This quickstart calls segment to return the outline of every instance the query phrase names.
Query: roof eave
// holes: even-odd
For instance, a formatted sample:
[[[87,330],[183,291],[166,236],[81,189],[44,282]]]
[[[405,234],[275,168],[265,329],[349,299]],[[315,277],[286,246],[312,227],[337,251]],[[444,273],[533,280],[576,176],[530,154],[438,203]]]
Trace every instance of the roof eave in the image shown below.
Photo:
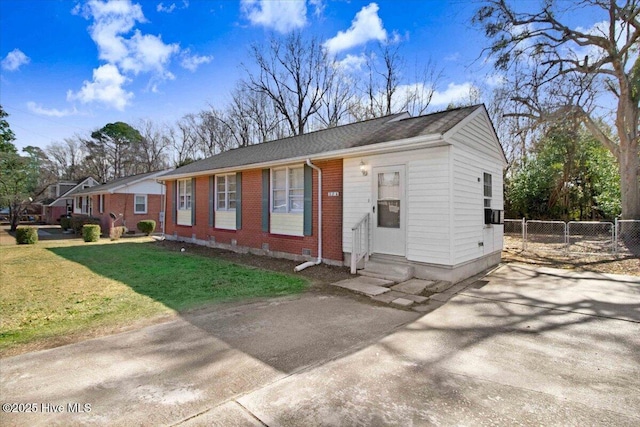
[[[303,162],[310,158],[316,161],[327,160],[339,158],[347,158],[366,155],[383,154],[401,149],[403,151],[420,148],[432,147],[451,144],[443,140],[441,133],[433,134],[386,142],[320,153],[313,155],[307,155],[281,159],[267,162],[254,163],[240,166],[232,166],[223,168],[211,169],[188,173],[170,175],[158,177],[157,181],[162,182],[194,177],[210,175],[213,173],[222,173],[254,169],[268,168],[281,165]]]

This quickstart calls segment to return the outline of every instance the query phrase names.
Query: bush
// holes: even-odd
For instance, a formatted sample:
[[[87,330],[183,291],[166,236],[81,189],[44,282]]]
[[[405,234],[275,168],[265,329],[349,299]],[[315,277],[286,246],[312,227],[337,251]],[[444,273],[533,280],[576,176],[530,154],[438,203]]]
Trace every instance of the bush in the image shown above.
[[[99,242],[101,232],[100,225],[94,224],[87,224],[82,227],[82,233],[84,242]]]
[[[71,217],[68,217],[64,216],[60,218],[60,223],[61,227],[63,230],[67,230],[72,228],[71,219]]]
[[[156,226],[156,222],[153,220],[142,220],[137,223],[137,229],[146,234],[147,236],[154,232]]]
[[[16,236],[15,234],[17,244],[34,244],[38,242],[37,228],[33,227],[18,227],[16,230]]]
[[[112,241],[120,239],[120,238],[125,231],[125,227],[123,226],[120,226],[116,227],[112,227],[110,231],[110,238]]]
[[[74,230],[75,234],[80,234],[82,231],[84,225],[91,224],[100,224],[100,218],[91,217],[85,216],[75,216],[71,218],[71,228]]]

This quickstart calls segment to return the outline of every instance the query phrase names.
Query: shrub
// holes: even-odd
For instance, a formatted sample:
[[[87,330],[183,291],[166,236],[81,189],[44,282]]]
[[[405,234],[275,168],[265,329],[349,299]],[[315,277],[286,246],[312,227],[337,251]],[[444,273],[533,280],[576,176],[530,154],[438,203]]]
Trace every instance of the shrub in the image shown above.
[[[60,223],[61,227],[63,230],[67,230],[72,228],[71,219],[71,217],[68,217],[64,216],[60,218]]]
[[[112,227],[110,231],[110,237],[111,241],[120,239],[120,238],[125,231],[125,227],[123,226],[119,226],[115,227]]]
[[[100,225],[94,224],[87,224],[82,226],[82,230],[83,240],[86,242],[99,242],[101,232]]]
[[[34,244],[38,242],[37,228],[33,227],[18,227],[16,230],[16,236],[15,234],[17,244]]]
[[[156,222],[153,220],[142,220],[137,223],[137,229],[146,234],[147,236],[154,232],[156,226]]]
[[[91,224],[100,224],[100,218],[91,217],[85,216],[75,216],[71,218],[71,228],[74,230],[75,234],[80,234],[82,231],[84,225]]]

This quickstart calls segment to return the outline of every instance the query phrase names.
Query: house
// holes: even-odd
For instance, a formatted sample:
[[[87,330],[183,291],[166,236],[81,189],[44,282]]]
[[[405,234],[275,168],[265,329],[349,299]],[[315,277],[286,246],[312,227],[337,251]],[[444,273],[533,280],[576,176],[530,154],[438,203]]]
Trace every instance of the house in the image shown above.
[[[478,105],[416,117],[402,113],[232,150],[178,168],[160,177],[167,185],[167,238],[217,247],[306,261],[299,269],[321,262],[339,265],[351,265],[353,271],[382,263],[405,266],[410,276],[457,282],[500,262],[502,247],[503,169],[506,165],[505,157],[485,107]]]
[[[53,201],[45,206],[45,222],[48,224],[59,224],[62,216],[70,215],[75,212],[82,213],[87,213],[88,199],[81,199],[75,200],[73,193],[84,190],[100,184],[92,176],[78,181],[61,181],[48,187],[45,196],[49,199],[53,199]]]
[[[76,200],[74,206],[82,208],[81,211],[74,210],[73,214],[84,214],[94,217],[100,218],[102,233],[108,235],[112,226],[123,226],[135,231],[138,221],[150,219],[156,221],[157,229],[161,229],[164,215],[163,209],[164,203],[164,187],[156,178],[168,171],[162,170],[120,178],[101,185],[70,193]]]

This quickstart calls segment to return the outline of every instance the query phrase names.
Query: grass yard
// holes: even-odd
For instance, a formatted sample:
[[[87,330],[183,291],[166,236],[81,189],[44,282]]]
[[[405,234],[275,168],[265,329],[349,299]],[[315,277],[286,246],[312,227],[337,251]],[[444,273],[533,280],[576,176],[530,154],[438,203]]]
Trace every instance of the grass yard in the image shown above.
[[[171,315],[207,304],[248,298],[278,296],[301,292],[306,289],[308,282],[304,278],[242,266],[213,258],[164,249],[146,238],[88,244],[78,240],[40,242],[35,245],[0,246],[0,356],[8,356],[33,349],[50,347],[72,341],[74,336],[86,337],[116,331],[131,324],[164,315]]]

